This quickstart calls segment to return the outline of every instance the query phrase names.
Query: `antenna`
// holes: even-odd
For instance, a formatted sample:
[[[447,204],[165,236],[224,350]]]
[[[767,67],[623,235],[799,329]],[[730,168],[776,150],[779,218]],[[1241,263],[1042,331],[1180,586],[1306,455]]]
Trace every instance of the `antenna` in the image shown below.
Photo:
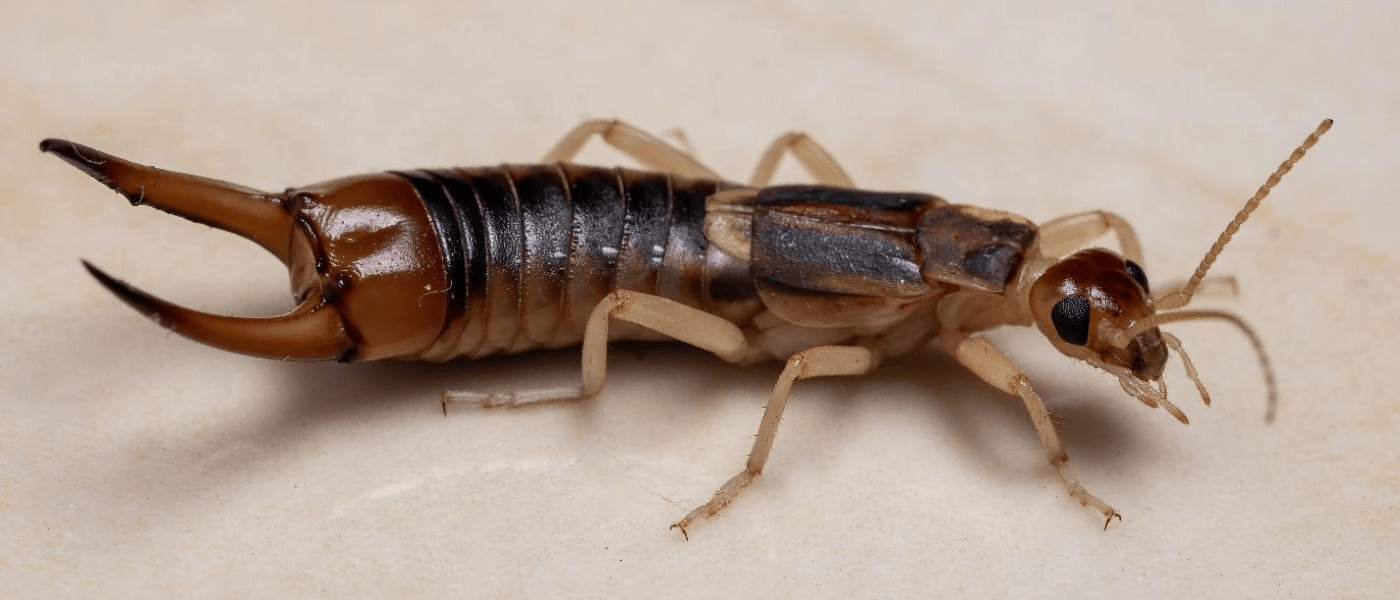
[[[1218,256],[1240,227],[1280,181],[1333,124],[1333,119],[1325,119],[1319,125],[1274,172],[1246,203],[1225,229],[1204,257],[1187,284],[1180,290],[1161,298],[1157,303],[1157,310],[1169,310],[1186,306],[1190,301],[1195,291]]]

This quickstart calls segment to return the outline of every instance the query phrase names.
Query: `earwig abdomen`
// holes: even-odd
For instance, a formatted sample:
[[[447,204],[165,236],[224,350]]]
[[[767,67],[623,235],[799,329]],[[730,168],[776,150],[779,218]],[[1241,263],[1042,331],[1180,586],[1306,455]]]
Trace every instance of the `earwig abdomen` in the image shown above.
[[[439,234],[449,280],[447,319],[437,340],[420,358],[441,361],[577,345],[582,340],[585,322],[595,306],[611,291],[628,290],[660,296],[743,324],[761,309],[746,265],[710,247],[703,233],[705,198],[731,184],[623,169],[550,164],[395,172],[413,184]],[[656,333],[619,323],[613,330],[612,339],[658,339]]]

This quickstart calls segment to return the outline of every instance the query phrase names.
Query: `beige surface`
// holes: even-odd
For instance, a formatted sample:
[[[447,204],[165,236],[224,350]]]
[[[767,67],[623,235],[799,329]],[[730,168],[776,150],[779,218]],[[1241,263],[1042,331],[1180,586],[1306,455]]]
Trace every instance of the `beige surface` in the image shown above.
[[[687,2],[477,6],[444,2],[394,9],[144,2],[117,9],[10,2],[0,9],[0,153],[6,303],[0,341],[0,597],[585,597],[964,596],[1129,597],[1384,597],[1400,583],[1392,564],[1400,544],[1400,414],[1395,407],[1397,255],[1395,179],[1400,112],[1394,5],[1380,2],[1328,8],[1261,2],[1131,10],[1114,1],[1065,9],[1029,2],[994,10],[947,3],[762,2],[696,7]],[[1003,335],[1056,410],[1070,452],[1088,486],[1125,513],[1108,531],[1068,498],[1043,459],[1024,411],[932,351],[867,378],[800,384],[767,473],[724,517],[696,527],[688,543],[666,528],[741,466],[777,366],[740,370],[680,347],[622,346],[615,354],[610,388],[593,404],[528,411],[440,415],[435,394],[444,387],[491,390],[574,381],[577,357],[569,353],[449,366],[282,364],[214,352],[163,332],[108,296],[77,265],[80,256],[169,299],[208,310],[267,315],[286,308],[284,274],[253,245],[126,203],[69,167],[35,151],[41,137],[67,136],[135,160],[273,189],[379,168],[533,160],[572,124],[591,116],[620,116],[652,130],[683,127],[703,160],[742,178],[767,140],[787,129],[805,128],[833,150],[857,181],[872,187],[920,189],[1041,219],[1090,208],[1114,208],[1141,228],[1154,280],[1185,276],[1239,203],[1323,116],[1338,124],[1226,251],[1218,270],[1240,276],[1242,296],[1213,302],[1244,314],[1260,329],[1278,366],[1283,398],[1278,424],[1264,427],[1260,377],[1244,340],[1220,325],[1177,326],[1214,392],[1215,407],[1202,408],[1173,366],[1175,396],[1194,421],[1188,428],[1123,396],[1105,377],[1052,355],[1031,331]]]

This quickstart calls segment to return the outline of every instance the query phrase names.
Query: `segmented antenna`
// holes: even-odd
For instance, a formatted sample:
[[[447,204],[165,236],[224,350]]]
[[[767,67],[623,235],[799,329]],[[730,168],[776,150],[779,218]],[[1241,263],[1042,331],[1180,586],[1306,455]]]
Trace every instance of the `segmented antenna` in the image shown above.
[[[1139,321],[1127,330],[1123,338],[1131,339],[1152,328],[1168,323],[1192,320],[1223,320],[1236,326],[1249,341],[1254,349],[1264,376],[1267,394],[1267,407],[1265,418],[1265,423],[1272,423],[1277,412],[1278,398],[1277,382],[1271,362],[1261,340],[1253,328],[1239,317],[1230,313],[1216,310],[1184,309],[1168,312],[1160,312]],[[1194,368],[1180,347],[1180,343],[1178,339],[1174,348],[1182,358],[1189,374],[1196,383],[1206,404],[1210,403],[1209,398],[1196,375],[1190,375]],[[1174,342],[1168,339],[1169,346]],[[1164,337],[1171,335],[1163,332]]]
[[[1196,289],[1227,243],[1268,194],[1332,125],[1332,119],[1325,119],[1277,169],[1255,193],[1225,229],[1204,257],[1187,284],[1180,290],[1162,298],[1157,304],[1157,310],[1168,310],[1185,306],[1189,303]]]

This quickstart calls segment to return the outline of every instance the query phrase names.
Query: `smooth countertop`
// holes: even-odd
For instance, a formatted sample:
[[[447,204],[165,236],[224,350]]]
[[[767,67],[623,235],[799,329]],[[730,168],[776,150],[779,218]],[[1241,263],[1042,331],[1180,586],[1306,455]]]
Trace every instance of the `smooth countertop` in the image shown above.
[[[113,7],[57,2],[7,6],[0,44],[0,192],[5,300],[0,338],[0,597],[107,597],[1088,597],[1380,597],[1394,591],[1400,531],[1400,415],[1396,408],[1396,298],[1400,293],[1395,167],[1400,147],[1395,6],[1192,2],[1140,7],[1108,1],[1063,7],[1016,1],[994,8],[939,2],[795,2],[411,3],[395,6],[250,2],[234,6],[153,0]],[[1110,379],[1060,356],[1027,328],[997,334],[1047,398],[1081,479],[1125,516],[1110,527],[1066,497],[1021,407],[931,349],[864,376],[798,384],[766,473],[719,518],[694,526],[688,543],[668,527],[741,467],[779,365],[741,369],[678,345],[617,345],[606,392],[594,402],[515,411],[439,410],[442,388],[494,391],[575,382],[578,356],[570,351],[453,365],[277,363],[210,350],[163,331],[115,300],[81,269],[80,257],[160,296],[210,312],[267,316],[290,308],[282,267],[252,244],[128,203],[35,147],[42,137],[67,137],[134,160],[272,190],[379,169],[533,161],[580,120],[618,116],[655,133],[680,128],[700,159],[741,180],[770,139],[792,128],[812,133],[864,187],[921,190],[1042,220],[1095,207],[1115,210],[1139,228],[1154,282],[1185,277],[1241,203],[1324,116],[1337,124],[1239,233],[1215,268],[1238,277],[1241,293],[1203,301],[1241,314],[1260,331],[1279,374],[1279,420],[1266,427],[1261,376],[1246,340],[1222,324],[1176,324],[1215,400],[1204,408],[1174,361],[1167,379],[1191,426],[1127,398]],[[592,148],[585,160],[616,163],[618,155]]]

